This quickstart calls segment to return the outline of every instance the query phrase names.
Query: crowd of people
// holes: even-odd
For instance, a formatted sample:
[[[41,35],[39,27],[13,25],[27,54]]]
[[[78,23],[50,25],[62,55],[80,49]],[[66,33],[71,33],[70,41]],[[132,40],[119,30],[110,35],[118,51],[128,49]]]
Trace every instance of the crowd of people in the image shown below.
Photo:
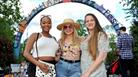
[[[43,32],[37,33],[33,33],[27,40],[25,48],[23,55],[29,63],[27,70],[28,77],[107,77],[107,71],[105,65],[105,61],[110,48],[109,47],[109,40],[108,36],[101,26],[100,23],[95,15],[91,13],[89,13],[85,15],[84,19],[84,23],[87,29],[88,33],[88,35],[84,36],[80,36],[77,34],[77,30],[80,29],[80,25],[70,18],[66,18],[61,24],[57,25],[57,29],[61,32],[61,36],[59,40],[55,40],[57,39],[49,33],[52,27],[52,22],[51,17],[47,15],[43,16],[40,20],[40,24],[42,31]],[[119,58],[120,58],[121,70],[122,77],[133,77],[131,73],[131,67],[129,68],[127,67],[131,66],[133,59],[132,46],[133,48],[133,37],[128,35],[129,34],[125,33],[126,29],[125,27],[121,27],[120,30],[120,36],[118,37],[117,44],[117,50]],[[21,77],[24,77],[24,63],[22,63],[21,72]],[[130,71],[128,76],[127,70],[129,69]]]

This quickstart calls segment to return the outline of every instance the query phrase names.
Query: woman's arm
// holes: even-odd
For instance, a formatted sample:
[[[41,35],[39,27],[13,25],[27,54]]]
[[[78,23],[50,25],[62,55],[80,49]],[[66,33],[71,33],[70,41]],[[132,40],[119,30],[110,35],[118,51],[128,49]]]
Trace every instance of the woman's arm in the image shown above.
[[[59,61],[62,54],[62,52],[60,48],[59,48],[56,53],[55,57],[55,61],[58,62]]]
[[[48,71],[48,66],[40,62],[33,57],[30,53],[33,47],[35,40],[36,42],[37,37],[37,33],[33,33],[28,39],[26,45],[23,55],[25,58],[37,66],[40,67],[40,68],[42,71],[47,73]]]
[[[33,47],[34,43],[35,42],[37,37],[37,33],[33,33],[28,39],[26,44],[25,49],[23,53],[23,56],[29,61],[36,65],[38,65],[38,61],[34,58],[33,57],[30,53]]]
[[[58,62],[59,61],[62,54],[61,45],[60,44],[60,40],[58,40],[58,43],[59,47],[57,51],[56,52],[55,57],[55,61]]]

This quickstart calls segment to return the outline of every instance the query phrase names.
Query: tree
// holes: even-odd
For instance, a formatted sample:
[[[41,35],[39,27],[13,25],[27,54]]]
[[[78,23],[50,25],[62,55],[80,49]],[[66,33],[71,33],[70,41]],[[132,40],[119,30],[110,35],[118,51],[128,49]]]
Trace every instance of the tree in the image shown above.
[[[14,62],[13,55],[13,45],[14,37],[14,33],[16,29],[14,26],[14,24],[19,22],[21,20],[22,16],[20,14],[20,4],[19,0],[0,0],[0,28],[1,26],[0,31],[0,59],[1,57],[0,62],[0,67],[2,66],[4,67],[8,65],[12,62]]]
[[[87,35],[87,31],[85,26],[84,25],[84,21],[80,19],[79,19],[76,21],[79,25],[80,23],[80,28],[81,29],[77,30],[78,35],[81,36],[86,36]]]
[[[110,34],[109,41],[110,51],[107,56],[106,63],[107,64],[109,64],[110,65],[113,61],[117,59],[117,57],[115,53],[116,53],[116,47],[117,49],[115,40],[117,36],[114,34]]]
[[[133,73],[134,71],[135,77],[137,77],[138,75],[138,67],[137,69],[138,63],[138,34],[137,36],[138,32],[138,21],[136,22],[137,21],[133,22],[132,26],[130,27],[131,35],[133,36],[134,40],[134,45],[133,49],[134,57],[134,66],[133,67],[134,69]]]
[[[123,0],[119,3],[123,3],[124,10],[125,10],[127,15],[126,18],[128,18],[132,17],[134,21],[137,20],[138,22],[138,0]]]
[[[12,40],[13,39],[13,35],[15,28],[14,29],[13,24],[18,23],[21,18],[19,6],[20,5],[19,0],[1,0],[0,3],[0,23],[1,21],[0,26],[1,26],[0,35],[2,37],[6,37],[4,36],[8,37],[9,40]]]

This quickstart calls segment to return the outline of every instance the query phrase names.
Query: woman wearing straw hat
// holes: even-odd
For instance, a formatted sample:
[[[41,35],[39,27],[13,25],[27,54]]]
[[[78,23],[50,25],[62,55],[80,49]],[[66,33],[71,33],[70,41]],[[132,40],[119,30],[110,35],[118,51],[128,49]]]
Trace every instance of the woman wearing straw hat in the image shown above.
[[[61,52],[60,59],[56,65],[56,71],[57,77],[80,77],[81,72],[80,67],[80,45],[81,39],[82,38],[78,37],[76,30],[80,28],[80,25],[76,23],[71,19],[66,19],[62,22],[64,23],[59,24],[57,27],[58,30],[62,31],[61,33],[61,37],[59,41],[60,48],[60,52],[59,50],[60,54]]]

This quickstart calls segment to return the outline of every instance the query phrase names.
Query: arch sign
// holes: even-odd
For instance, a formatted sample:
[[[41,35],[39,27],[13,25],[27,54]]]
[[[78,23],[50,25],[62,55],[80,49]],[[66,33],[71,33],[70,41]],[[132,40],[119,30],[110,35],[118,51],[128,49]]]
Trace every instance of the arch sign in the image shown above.
[[[29,16],[24,19],[27,21],[26,25],[27,23],[26,27],[34,17],[35,16],[40,12],[45,9],[49,7],[60,3],[64,3],[71,2],[84,4],[89,6],[95,9],[105,16],[112,25],[117,33],[119,29],[119,22],[115,19],[113,15],[111,15],[109,10],[105,9],[101,4],[101,6],[99,5],[95,2],[91,0],[46,0],[48,1],[44,2],[41,4],[35,9],[33,9]],[[14,47],[14,54],[16,59],[20,58],[19,57],[20,49],[20,43],[21,37],[23,33],[24,30],[22,31],[19,30],[15,38]]]

